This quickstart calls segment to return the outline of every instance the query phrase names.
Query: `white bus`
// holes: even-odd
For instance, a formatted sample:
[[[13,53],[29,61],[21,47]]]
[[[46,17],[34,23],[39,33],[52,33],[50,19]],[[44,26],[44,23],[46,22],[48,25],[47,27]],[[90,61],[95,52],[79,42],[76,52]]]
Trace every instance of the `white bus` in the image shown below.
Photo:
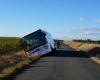
[[[53,38],[52,38],[50,33],[47,32],[40,29],[38,30],[23,37],[22,40],[23,41],[26,43],[27,43],[28,47],[27,45],[26,54],[29,56],[37,56],[35,55],[39,56],[38,55],[40,56],[48,53],[53,51],[54,49],[55,51],[55,44]]]

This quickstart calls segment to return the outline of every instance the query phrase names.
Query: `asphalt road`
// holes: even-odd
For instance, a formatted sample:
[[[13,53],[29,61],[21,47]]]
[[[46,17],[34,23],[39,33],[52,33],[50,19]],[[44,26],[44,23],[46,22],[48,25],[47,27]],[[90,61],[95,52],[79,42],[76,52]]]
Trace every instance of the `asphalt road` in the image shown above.
[[[86,53],[76,51],[71,48],[67,46],[64,46],[63,44],[62,48],[61,48],[51,55],[46,55],[42,57],[41,58],[41,59],[34,64],[29,65],[31,66],[31,67],[27,69],[15,77],[14,78],[13,80],[100,80],[100,65],[96,64],[90,60],[88,56],[86,55],[84,54]]]

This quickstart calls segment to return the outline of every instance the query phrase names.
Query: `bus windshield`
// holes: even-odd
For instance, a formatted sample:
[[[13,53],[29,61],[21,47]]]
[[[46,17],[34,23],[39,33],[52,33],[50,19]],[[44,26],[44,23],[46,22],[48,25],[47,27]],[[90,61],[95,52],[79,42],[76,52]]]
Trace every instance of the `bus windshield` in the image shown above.
[[[44,44],[46,44],[46,42],[47,42],[45,37],[37,37],[39,38],[34,38],[26,40],[26,42],[28,46],[27,50],[29,50],[40,46]]]

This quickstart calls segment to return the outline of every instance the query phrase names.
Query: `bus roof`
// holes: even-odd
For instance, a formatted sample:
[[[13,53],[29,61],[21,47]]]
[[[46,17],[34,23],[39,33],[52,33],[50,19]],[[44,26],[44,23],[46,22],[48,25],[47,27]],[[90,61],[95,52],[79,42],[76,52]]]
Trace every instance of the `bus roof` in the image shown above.
[[[38,30],[27,35],[21,38],[23,39],[27,39],[25,40],[29,39],[38,38],[42,36],[45,36],[44,32],[45,33],[43,30],[39,29]]]

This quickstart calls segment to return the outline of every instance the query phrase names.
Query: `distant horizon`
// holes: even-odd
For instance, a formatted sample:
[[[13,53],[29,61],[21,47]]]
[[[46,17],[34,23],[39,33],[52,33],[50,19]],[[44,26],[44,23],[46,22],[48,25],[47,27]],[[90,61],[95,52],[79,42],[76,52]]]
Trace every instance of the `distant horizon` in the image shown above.
[[[56,40],[88,40],[89,38],[86,39],[79,38],[79,39],[77,38],[76,39],[68,39],[68,38],[55,38],[53,37],[53,39],[56,39]],[[24,37],[25,35],[24,36],[0,36],[0,37],[12,37],[12,38],[15,37],[15,38],[21,38]],[[90,39],[91,40],[97,41],[100,40],[100,39]],[[28,34],[25,34],[28,35]],[[32,32],[31,32],[32,33]],[[29,34],[30,34],[30,33]]]
[[[72,39],[66,38],[66,37],[54,37],[52,36],[54,39],[58,39],[58,40],[81,40],[82,39],[83,40],[91,39],[91,40],[100,40],[100,39],[91,39],[91,38],[72,38]],[[23,33],[24,34],[23,36],[21,36],[20,35],[19,36],[17,35],[17,36],[16,35],[14,36],[14,35],[3,35],[3,36],[0,36],[0,37],[18,37],[18,38],[21,38],[24,37],[25,35],[27,35],[39,29],[37,29],[31,32],[28,32],[28,33]],[[40,28],[39,28],[40,29]]]
[[[61,37],[54,37],[52,36],[54,39],[58,39],[58,40],[86,40],[91,38],[72,38],[72,39],[66,38],[66,37],[63,37],[61,38]],[[29,32],[29,33],[24,33],[24,35],[23,36],[19,36],[18,35],[17,36],[15,35],[15,36],[14,35],[13,36],[12,35],[3,35],[3,36],[0,36],[0,37],[18,37],[18,38],[21,38],[24,37],[24,36],[29,34],[32,33],[32,32]],[[91,39],[91,40],[100,40],[100,39]],[[34,30],[33,32],[39,29]],[[40,28],[39,28],[40,29]]]

